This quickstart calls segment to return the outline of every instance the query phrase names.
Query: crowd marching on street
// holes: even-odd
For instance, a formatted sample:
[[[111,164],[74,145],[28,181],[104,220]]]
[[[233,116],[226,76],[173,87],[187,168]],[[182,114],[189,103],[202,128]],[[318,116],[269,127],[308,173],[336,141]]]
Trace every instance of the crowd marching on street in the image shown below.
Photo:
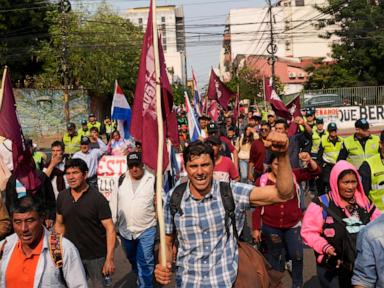
[[[155,245],[157,240],[157,225],[155,193],[155,174],[143,164],[141,143],[122,138],[115,124],[108,116],[102,125],[93,114],[81,122],[81,128],[77,130],[75,123],[69,123],[62,138],[51,143],[50,159],[30,140],[26,140],[35,163],[36,179],[24,179],[16,174],[12,165],[12,143],[3,138],[1,143],[2,193],[0,230],[3,241],[1,248],[1,287],[28,287],[39,280],[39,287],[109,287],[115,270],[114,253],[117,236],[121,241],[122,248],[136,275],[138,287],[153,287],[155,282],[162,284],[171,284],[174,271],[172,265],[176,266],[175,282],[177,287],[231,287],[235,283],[238,268],[236,238],[226,234],[235,232],[227,229],[226,210],[222,203],[223,183],[227,183],[235,203],[235,226],[240,240],[244,225],[251,227],[251,244],[259,249],[274,270],[282,272],[289,268],[292,278],[292,287],[303,287],[304,245],[311,247],[316,255],[317,275],[322,287],[383,287],[384,238],[383,229],[384,192],[383,183],[384,131],[378,136],[370,133],[369,123],[364,119],[356,120],[355,133],[347,137],[340,137],[336,123],[325,123],[311,108],[293,120],[298,124],[296,133],[288,136],[289,125],[285,119],[278,118],[273,110],[266,111],[254,110],[250,107],[247,113],[243,110],[236,120],[231,112],[222,111],[217,121],[213,121],[205,114],[198,118],[201,133],[198,140],[191,141],[185,111],[179,113],[178,121],[180,145],[175,152],[181,156],[184,166],[174,178],[178,192],[165,193],[164,202],[167,266],[156,265]],[[128,170],[119,178],[115,223],[107,199],[98,191],[97,168],[102,155],[126,156]],[[252,223],[245,223],[245,212],[251,208]],[[312,201],[307,207],[305,199],[309,197]]]
[[[317,106],[307,105],[301,110],[300,91],[293,100],[285,104],[279,96],[274,66],[276,60],[274,39],[272,5],[269,0],[271,33],[270,56],[265,62],[273,67],[269,76],[264,75],[264,101],[258,94],[253,103],[240,96],[240,83],[237,93],[231,92],[212,68],[206,94],[200,97],[194,73],[190,93],[184,91],[185,104],[174,101],[173,68],[166,66],[164,53],[167,49],[165,21],[159,34],[155,19],[167,18],[156,14],[156,1],[151,0],[146,25],[140,20],[140,29],[145,28],[141,57],[131,51],[139,65],[129,62],[130,71],[120,67],[110,71],[105,67],[127,60],[107,60],[99,70],[97,64],[90,64],[100,82],[111,83],[97,74],[110,74],[117,79],[137,72],[137,81],[126,81],[132,86],[136,85],[135,93],[126,98],[116,79],[111,111],[94,103],[80,114],[68,103],[79,96],[68,95],[68,77],[84,86],[78,77],[88,64],[83,56],[72,56],[68,49],[88,46],[71,43],[72,38],[87,38],[91,31],[72,37],[64,26],[60,41],[50,39],[51,45],[59,45],[63,57],[44,52],[62,66],[63,84],[63,113],[52,112],[62,125],[48,147],[39,148],[40,139],[55,133],[27,134],[19,122],[20,108],[17,104],[9,69],[5,67],[0,90],[0,288],[91,287],[117,287],[116,271],[128,271],[128,265],[119,265],[115,255],[119,248],[129,262],[136,281],[135,287],[146,288],[166,286],[192,288],[277,288],[287,286],[282,278],[290,274],[292,288],[307,287],[303,276],[308,266],[316,267],[317,281],[322,288],[384,288],[384,202],[384,131],[371,130],[372,122],[366,113],[354,118],[354,132],[340,131],[344,123],[335,116],[322,118]],[[60,13],[47,13],[46,19],[62,13],[64,25],[69,19],[70,1],[60,1]],[[95,22],[109,25],[113,18],[102,15],[98,21],[73,17],[77,27]],[[67,57],[80,61],[82,66],[72,76]],[[49,85],[54,85],[53,66],[40,61],[37,66],[48,67]],[[34,97],[37,115],[49,97]],[[184,18],[176,17],[177,27],[183,27],[177,39],[184,38]],[[120,19],[125,34],[133,33],[126,19]],[[305,257],[304,248],[313,250],[315,264]],[[359,73],[365,77],[377,68],[359,69]],[[375,47],[373,62],[379,62],[380,47]],[[248,62],[243,56],[235,58],[245,69]],[[343,13],[317,6],[316,9],[339,15]],[[112,55],[120,45],[111,39]],[[98,86],[92,83],[83,90],[96,91]],[[17,36],[18,31],[30,32],[24,27],[7,34]],[[367,5],[383,6],[381,1],[368,1]],[[377,113],[383,117],[384,106],[377,106]],[[351,4],[328,1],[341,7]],[[336,74],[344,74],[347,69],[343,66]],[[5,5],[1,17],[11,10]],[[12,11],[28,10],[20,5]],[[97,28],[105,34],[117,33]],[[40,54],[31,54],[30,58],[41,58]],[[368,37],[356,35],[356,39],[362,40]],[[51,34],[58,29],[47,28]],[[316,20],[333,22],[329,18]],[[343,18],[342,26],[350,19]],[[89,53],[97,51],[93,45]],[[295,1],[304,7],[304,1]],[[355,45],[347,42],[348,49]],[[286,1],[284,7],[291,9]]]

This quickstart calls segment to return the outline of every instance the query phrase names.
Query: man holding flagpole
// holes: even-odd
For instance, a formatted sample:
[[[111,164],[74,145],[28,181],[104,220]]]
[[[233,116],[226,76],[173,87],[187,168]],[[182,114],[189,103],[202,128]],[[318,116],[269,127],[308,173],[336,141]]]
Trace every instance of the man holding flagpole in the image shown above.
[[[173,256],[172,247],[176,236],[179,243],[176,264],[177,269],[176,276],[176,287],[233,287],[237,277],[238,265],[238,248],[237,241],[231,229],[226,230],[226,211],[223,206],[221,186],[218,181],[213,179],[214,163],[214,153],[210,146],[202,142],[194,142],[189,145],[183,153],[184,163],[188,176],[188,181],[177,204],[172,196],[173,191],[167,195],[164,210],[165,215],[167,252],[166,257],[167,266],[157,265],[155,271],[156,280],[161,284],[169,284],[172,276],[171,267]],[[231,182],[230,187],[236,207],[235,212],[236,225],[239,235],[244,225],[246,210],[252,207],[283,202],[292,198],[294,191],[294,183],[288,153],[288,139],[285,134],[273,132],[268,135],[268,144],[273,152],[278,154],[279,167],[277,177],[276,186],[255,187],[247,184]]]

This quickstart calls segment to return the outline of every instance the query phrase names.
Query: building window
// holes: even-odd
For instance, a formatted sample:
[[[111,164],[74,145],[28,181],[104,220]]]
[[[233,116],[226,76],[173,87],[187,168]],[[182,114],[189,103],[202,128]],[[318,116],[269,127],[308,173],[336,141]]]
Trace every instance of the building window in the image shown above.
[[[305,5],[304,0],[296,0],[295,2],[295,6],[304,6]]]
[[[161,17],[161,22],[164,23],[165,23],[165,17],[163,17],[165,16]]]
[[[163,37],[162,40],[163,46],[163,50],[166,51],[167,51],[167,41],[165,37]]]
[[[141,25],[143,24],[143,19],[142,18],[138,18],[138,24]]]

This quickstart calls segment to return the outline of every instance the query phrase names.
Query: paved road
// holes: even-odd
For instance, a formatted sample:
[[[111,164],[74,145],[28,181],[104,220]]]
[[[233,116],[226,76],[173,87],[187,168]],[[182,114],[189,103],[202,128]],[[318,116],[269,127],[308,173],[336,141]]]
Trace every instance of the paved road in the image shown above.
[[[116,259],[116,272],[114,276],[113,275],[114,288],[136,288],[136,277],[131,270],[131,266],[123,253],[121,246],[117,247],[115,255]],[[311,249],[306,248],[304,251],[304,288],[320,288],[316,275],[315,264],[315,259],[313,253]],[[291,277],[287,272],[284,278],[284,287],[291,287]],[[166,287],[173,287],[173,285],[170,285]]]

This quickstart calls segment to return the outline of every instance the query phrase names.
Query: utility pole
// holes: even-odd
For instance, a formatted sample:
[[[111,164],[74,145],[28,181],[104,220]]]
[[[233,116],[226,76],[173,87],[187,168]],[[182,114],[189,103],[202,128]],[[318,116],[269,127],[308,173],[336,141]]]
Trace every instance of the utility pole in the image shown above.
[[[274,17],[272,11],[272,0],[267,0],[268,6],[269,6],[270,26],[270,43],[268,44],[267,51],[270,55],[268,59],[269,66],[270,65],[271,65],[272,85],[275,89],[275,67],[276,57],[275,55],[277,51],[277,46],[274,41],[274,35],[273,31]]]
[[[58,8],[59,9],[60,17],[62,37],[62,43],[61,68],[61,75],[63,87],[64,95],[64,117],[67,125],[70,121],[69,98],[69,80],[68,49],[68,28],[67,13],[69,13],[71,9],[71,5],[69,0],[60,0]]]

